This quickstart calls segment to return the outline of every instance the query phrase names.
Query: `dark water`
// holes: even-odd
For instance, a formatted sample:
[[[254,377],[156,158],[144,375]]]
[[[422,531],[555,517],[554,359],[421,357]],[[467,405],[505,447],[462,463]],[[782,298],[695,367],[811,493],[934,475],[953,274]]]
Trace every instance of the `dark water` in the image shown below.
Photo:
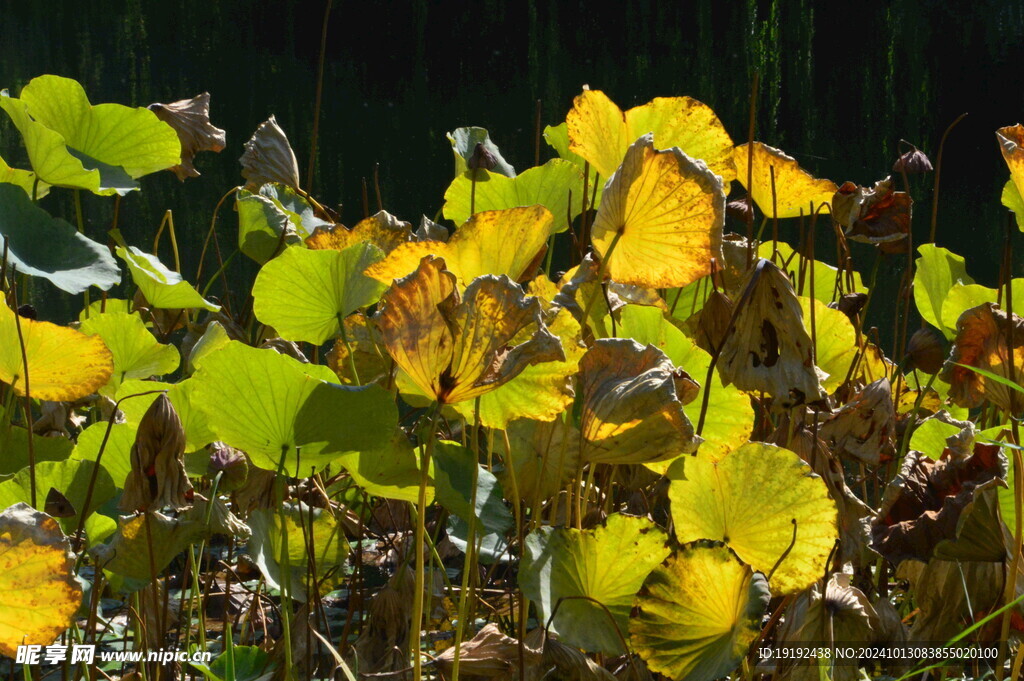
[[[520,170],[533,165],[535,101],[541,99],[544,124],[560,122],[583,84],[602,89],[624,108],[657,96],[687,94],[712,105],[737,141],[744,140],[752,74],[761,73],[757,138],[795,155],[810,171],[837,181],[873,182],[887,174],[903,137],[933,155],[943,130],[959,113],[970,112],[947,143],[938,225],[938,241],[968,256],[969,269],[981,283],[994,283],[1006,217],[997,199],[1007,176],[994,136],[995,128],[1024,120],[1024,1],[820,3],[809,0],[598,3],[590,2],[408,2],[335,2],[329,21],[320,140],[312,191],[352,225],[362,214],[361,183],[378,164],[384,207],[407,220],[437,213],[453,167],[445,132],[462,125],[486,126],[509,160]],[[143,190],[122,200],[120,222],[130,242],[147,248],[164,210],[172,208],[183,246],[186,274],[194,272],[200,242],[219,196],[241,181],[237,159],[254,128],[272,112],[292,139],[304,176],[309,157],[316,72],[324,1],[94,0],[87,2],[0,1],[0,85],[16,93],[34,75],[53,72],[81,80],[93,100],[143,105],[211,91],[213,121],[228,132],[228,148],[219,155],[203,154],[195,162],[203,177],[181,184],[168,172],[143,179]],[[113,199],[85,196],[89,234],[99,239],[113,216]],[[914,182],[916,241],[928,234],[931,179]],[[13,128],[0,123],[0,152],[11,163],[25,161]],[[56,215],[73,216],[67,194],[57,189],[43,204]],[[235,218],[227,206],[221,212],[220,232],[228,250],[233,249]],[[882,268],[881,282],[895,290],[898,263]],[[859,269],[869,271],[874,255],[858,246]],[[49,299],[44,283],[36,286],[36,299]],[[240,258],[236,277],[252,272]]]

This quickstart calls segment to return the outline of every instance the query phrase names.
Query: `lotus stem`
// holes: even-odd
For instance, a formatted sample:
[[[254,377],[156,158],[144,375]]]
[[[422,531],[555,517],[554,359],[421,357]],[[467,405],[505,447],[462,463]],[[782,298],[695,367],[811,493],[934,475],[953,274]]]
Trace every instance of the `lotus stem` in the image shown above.
[[[415,561],[414,596],[410,635],[413,660],[413,681],[422,681],[421,637],[424,601],[425,569],[423,546],[425,533],[426,493],[429,477],[429,465],[436,439],[436,429],[442,406],[440,402],[435,402],[430,418],[425,444],[421,447],[420,460],[420,481],[418,495],[415,540]]]
[[[480,416],[480,396],[474,400],[474,429],[470,444],[473,455],[473,464],[471,472],[471,485],[470,516],[466,519],[468,526],[466,544],[465,560],[461,578],[460,597],[454,647],[454,651],[451,681],[458,681],[460,668],[461,647],[466,629],[470,603],[472,597],[470,579],[471,572],[476,568],[476,514],[477,490],[479,475],[479,440]]]

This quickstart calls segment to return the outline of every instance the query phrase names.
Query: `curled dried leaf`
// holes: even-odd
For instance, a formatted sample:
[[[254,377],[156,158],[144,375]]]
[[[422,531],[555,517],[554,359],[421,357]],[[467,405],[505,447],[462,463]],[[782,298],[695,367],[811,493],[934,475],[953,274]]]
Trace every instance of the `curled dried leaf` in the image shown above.
[[[694,452],[701,441],[684,411],[677,388],[677,380],[682,376],[663,352],[649,345],[645,347],[630,339],[603,339],[596,341],[580,362],[580,382],[582,394],[581,435],[580,455],[583,462],[625,464],[661,461],[686,453]]]
[[[125,511],[154,511],[168,506],[178,510],[191,505],[193,492],[184,467],[183,457],[186,444],[185,432],[177,412],[166,394],[161,394],[152,404],[140,421],[131,453],[131,470],[124,483],[124,492],[118,508]]]
[[[908,193],[895,191],[891,176],[875,183],[873,188],[860,187],[850,182],[844,183],[833,196],[832,207],[835,219],[847,229],[846,234],[849,239],[873,244],[890,245],[886,252],[906,252],[906,238],[909,233],[912,213],[912,201]],[[893,242],[903,242],[896,247]]]
[[[182,182],[188,177],[197,177],[201,174],[193,166],[193,159],[196,153],[203,151],[221,152],[226,144],[226,132],[212,125],[210,121],[210,94],[205,92],[189,99],[181,100],[167,104],[155,103],[148,107],[156,116],[174,129],[181,145],[181,164],[170,168]]]
[[[245,151],[240,159],[242,167],[242,176],[247,180],[246,189],[254,192],[268,182],[277,182],[297,189],[299,185],[299,175],[298,162],[285,133],[277,123],[276,118],[272,115],[268,120],[261,124],[245,146]]]
[[[813,363],[811,339],[803,325],[803,312],[790,280],[783,271],[769,261],[762,259],[746,275],[740,306],[732,330],[724,340],[718,366],[724,382],[736,384],[741,390],[760,390],[774,397],[785,408],[824,399],[825,393],[821,383],[828,376]]]
[[[312,234],[304,240],[308,248],[321,250],[325,249],[342,250],[361,241],[369,241],[379,248],[385,253],[389,253],[403,243],[415,240],[410,223],[401,220],[386,211],[379,212],[358,222],[353,228],[349,229],[340,224],[317,227]]]
[[[1005,384],[982,375],[965,367],[974,367],[1020,385],[1024,379],[1024,319],[1016,315],[1008,314],[990,302],[963,311],[957,322],[955,338],[951,354],[939,377],[950,384],[949,394],[952,401],[959,406],[970,408],[980,407],[986,400],[1013,414],[1019,414],[1024,407],[1024,399]]]
[[[896,426],[896,415],[892,397],[892,388],[888,378],[881,378],[866,386],[858,392],[823,424],[820,431],[821,437],[831,445],[836,454],[848,457],[872,466],[891,460],[896,452],[893,440]]]

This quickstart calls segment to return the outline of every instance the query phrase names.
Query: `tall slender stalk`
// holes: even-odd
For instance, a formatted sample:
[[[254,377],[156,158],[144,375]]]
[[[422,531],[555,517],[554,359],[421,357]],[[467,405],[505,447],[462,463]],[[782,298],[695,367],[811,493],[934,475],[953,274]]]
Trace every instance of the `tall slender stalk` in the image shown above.
[[[418,495],[415,537],[415,565],[414,596],[411,629],[413,665],[413,681],[422,681],[421,637],[424,601],[425,573],[425,564],[423,550],[425,531],[425,518],[427,506],[426,495],[429,478],[429,465],[436,440],[436,431],[442,405],[435,401],[429,421],[425,444],[421,446],[419,465],[420,469],[420,479]]]

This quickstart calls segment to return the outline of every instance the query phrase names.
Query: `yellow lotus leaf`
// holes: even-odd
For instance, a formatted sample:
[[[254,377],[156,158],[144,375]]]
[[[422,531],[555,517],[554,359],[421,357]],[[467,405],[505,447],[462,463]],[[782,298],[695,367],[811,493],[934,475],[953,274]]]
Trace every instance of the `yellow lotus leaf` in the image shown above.
[[[823,203],[831,205],[832,199],[838,188],[831,180],[817,179],[801,168],[796,160],[777,149],[755,141],[753,155],[753,170],[751,180],[752,187],[746,187],[748,179],[748,144],[737,146],[734,151],[734,158],[738,180],[751,194],[761,211],[769,217],[788,218],[811,215],[811,203],[817,209]],[[773,211],[773,200],[771,174],[774,167],[775,195],[775,211]]]
[[[695,435],[693,426],[684,412],[677,385],[694,384],[684,372],[676,369],[665,354],[651,345],[643,346],[631,339],[609,339],[597,340],[580,361],[580,382],[582,397],[582,413],[580,419],[581,443],[581,460],[585,462],[627,464],[666,460],[695,450],[702,440]]]
[[[312,234],[304,240],[308,248],[318,250],[342,250],[360,241],[369,241],[388,254],[402,244],[413,239],[411,224],[400,220],[386,211],[381,211],[360,221],[351,230],[340,224],[316,228]]]
[[[845,382],[851,365],[856,358],[858,353],[856,332],[848,317],[840,310],[831,308],[818,299],[800,296],[799,301],[803,315],[804,326],[811,335],[812,327],[811,305],[813,301],[814,310],[812,339],[815,346],[815,363],[828,377],[822,380],[822,387],[829,395]]]
[[[553,215],[542,205],[491,211],[483,211],[475,214],[453,234],[447,243],[435,241],[420,241],[401,244],[382,261],[366,269],[366,275],[388,284],[415,271],[425,256],[432,255],[443,258],[449,272],[453,273],[462,289],[474,279],[485,274],[505,275],[515,282],[534,273],[529,268],[537,265],[549,238],[556,230]]]
[[[509,382],[532,364],[566,360],[560,340],[547,329],[542,320],[539,299],[524,297],[521,288],[506,276],[485,276],[474,279],[461,297],[456,288],[454,275],[445,269],[445,260],[426,256],[414,273],[396,281],[382,298],[382,307],[376,319],[384,345],[398,366],[424,394],[441,403],[453,404],[485,394]],[[535,331],[525,341],[512,345],[518,334],[532,324]]]
[[[710,107],[690,97],[656,98],[646,104],[624,112],[602,92],[597,90],[585,90],[574,99],[574,105],[566,117],[569,140],[569,150],[585,159],[604,178],[610,177],[621,163],[629,145],[642,135],[652,133],[659,148],[677,147],[690,157],[703,160],[708,167],[726,183],[735,178],[735,170],[731,156],[733,143],[723,125]]]
[[[70,552],[70,546],[56,521],[48,515],[34,510],[28,504],[18,503],[0,513],[0,635],[0,654],[14,659],[18,645],[50,645],[68,628],[82,601],[82,592],[74,576],[74,564]]]
[[[768,260],[760,259],[748,272],[739,301],[734,326],[724,341],[718,366],[725,383],[735,383],[741,390],[765,392],[775,398],[785,408],[823,399],[826,395],[821,383],[827,376],[813,364],[811,339],[804,326],[801,306],[787,275]]]
[[[801,591],[820,579],[837,537],[837,511],[824,480],[812,472],[809,466],[792,451],[761,443],[748,443],[715,462],[701,455],[685,458],[670,470],[669,500],[677,538],[683,544],[703,539],[726,542],[744,562],[767,575],[776,569],[770,580],[774,595],[784,595]]]
[[[1020,196],[1024,196],[1024,124],[1000,128],[996,133],[1003,157],[1010,170],[1012,180]]]
[[[95,392],[109,381],[113,371],[113,361],[111,353],[100,338],[87,336],[79,331],[45,322],[21,318],[20,323],[29,369],[29,389],[32,397],[52,401],[73,401]],[[25,395],[24,365],[14,311],[4,305],[0,305],[0,381],[13,386],[17,394]]]
[[[954,343],[950,358],[938,377],[950,383],[949,396],[953,402],[961,407],[974,408],[982,406],[986,400],[1013,414],[1019,414],[1024,404],[1024,397],[1003,383],[956,364],[961,364],[988,372],[1017,385],[1024,383],[1024,319],[1016,315],[1009,315],[992,303],[985,303],[962,312],[957,322]]]
[[[611,279],[621,283],[653,288],[684,286],[710,273],[712,259],[722,260],[721,245],[725,208],[725,194],[721,180],[700,161],[694,161],[676,148],[660,151],[655,149],[652,135],[643,135],[630,147],[622,164],[606,186],[603,200],[592,226],[592,243],[599,256],[608,260],[607,272]]]
[[[640,612],[629,620],[629,635],[634,648],[652,671],[678,681],[697,681],[726,677],[736,669],[758,636],[761,621],[771,596],[765,577],[739,561],[726,547],[697,545],[677,552],[649,575],[634,602]]]

